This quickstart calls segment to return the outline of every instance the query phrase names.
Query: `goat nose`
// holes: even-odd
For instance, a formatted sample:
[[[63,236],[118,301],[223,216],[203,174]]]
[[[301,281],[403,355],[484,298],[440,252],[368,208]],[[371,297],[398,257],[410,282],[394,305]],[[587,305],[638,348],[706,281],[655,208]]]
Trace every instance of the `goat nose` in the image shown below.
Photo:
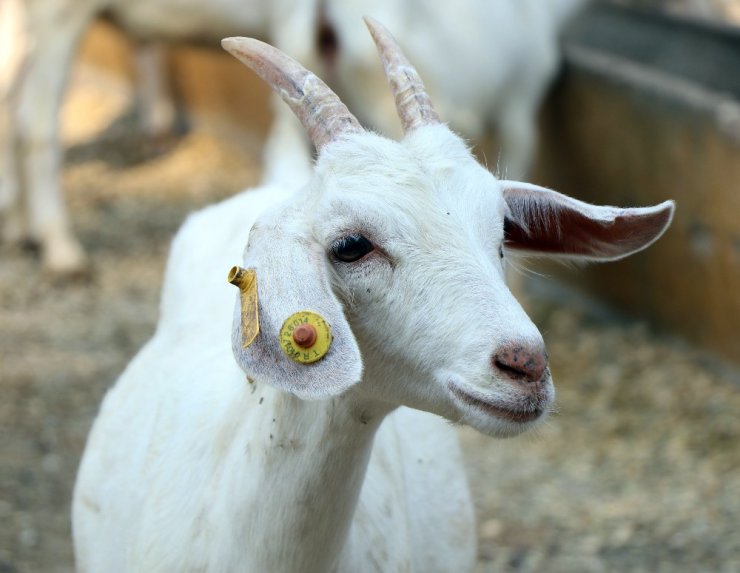
[[[493,358],[493,365],[506,377],[513,380],[527,382],[537,382],[541,380],[548,365],[548,356],[543,344],[515,342],[502,345],[496,352]]]

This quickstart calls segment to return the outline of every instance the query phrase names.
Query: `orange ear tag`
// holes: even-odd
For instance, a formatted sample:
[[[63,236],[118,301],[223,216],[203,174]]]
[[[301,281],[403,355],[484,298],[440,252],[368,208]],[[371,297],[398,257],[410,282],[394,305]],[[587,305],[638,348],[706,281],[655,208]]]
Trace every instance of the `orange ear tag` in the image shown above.
[[[259,332],[258,300],[257,299],[257,282],[255,269],[245,269],[238,266],[233,266],[230,271],[227,278],[228,282],[240,288],[242,348],[247,348],[254,340]]]
[[[322,316],[310,311],[300,311],[289,316],[284,322],[280,331],[279,343],[285,354],[291,359],[299,363],[310,364],[323,358],[329,349],[333,339],[330,326]]]

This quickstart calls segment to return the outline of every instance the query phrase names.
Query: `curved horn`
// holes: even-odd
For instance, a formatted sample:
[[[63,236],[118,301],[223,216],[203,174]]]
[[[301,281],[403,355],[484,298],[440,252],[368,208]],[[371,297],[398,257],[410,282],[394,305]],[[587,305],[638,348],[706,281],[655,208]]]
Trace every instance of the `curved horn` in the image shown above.
[[[330,142],[346,134],[363,132],[363,128],[338,97],[323,81],[277,48],[252,38],[234,37],[222,40],[223,48],[260,76],[289,106],[306,129],[311,140],[318,151]]]
[[[384,67],[384,71],[391,88],[395,101],[398,114],[402,122],[404,132],[412,131],[423,125],[439,124],[440,120],[424,87],[422,80],[415,69],[406,58],[397,42],[386,27],[373,18],[365,16],[364,20],[372,36]]]

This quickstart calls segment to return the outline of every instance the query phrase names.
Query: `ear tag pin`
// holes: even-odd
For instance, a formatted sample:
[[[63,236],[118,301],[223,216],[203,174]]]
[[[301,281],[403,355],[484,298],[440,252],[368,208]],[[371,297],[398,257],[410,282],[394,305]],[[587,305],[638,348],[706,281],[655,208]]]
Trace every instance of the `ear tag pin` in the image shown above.
[[[258,300],[257,299],[257,282],[255,269],[245,269],[238,266],[234,266],[230,270],[227,278],[228,282],[240,288],[242,348],[247,348],[254,340],[259,332]]]
[[[300,311],[289,316],[284,322],[280,331],[279,343],[285,354],[291,359],[299,363],[308,364],[315,362],[323,358],[328,351],[333,339],[330,326],[322,316],[317,313],[309,311]]]

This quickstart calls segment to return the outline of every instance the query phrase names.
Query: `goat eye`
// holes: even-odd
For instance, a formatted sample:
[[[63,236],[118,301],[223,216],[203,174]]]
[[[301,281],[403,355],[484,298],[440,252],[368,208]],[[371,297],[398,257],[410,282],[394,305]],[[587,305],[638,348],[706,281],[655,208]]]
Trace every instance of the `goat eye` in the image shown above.
[[[365,237],[359,234],[352,234],[338,240],[332,245],[331,250],[335,258],[344,262],[355,262],[374,250],[373,244]]]

